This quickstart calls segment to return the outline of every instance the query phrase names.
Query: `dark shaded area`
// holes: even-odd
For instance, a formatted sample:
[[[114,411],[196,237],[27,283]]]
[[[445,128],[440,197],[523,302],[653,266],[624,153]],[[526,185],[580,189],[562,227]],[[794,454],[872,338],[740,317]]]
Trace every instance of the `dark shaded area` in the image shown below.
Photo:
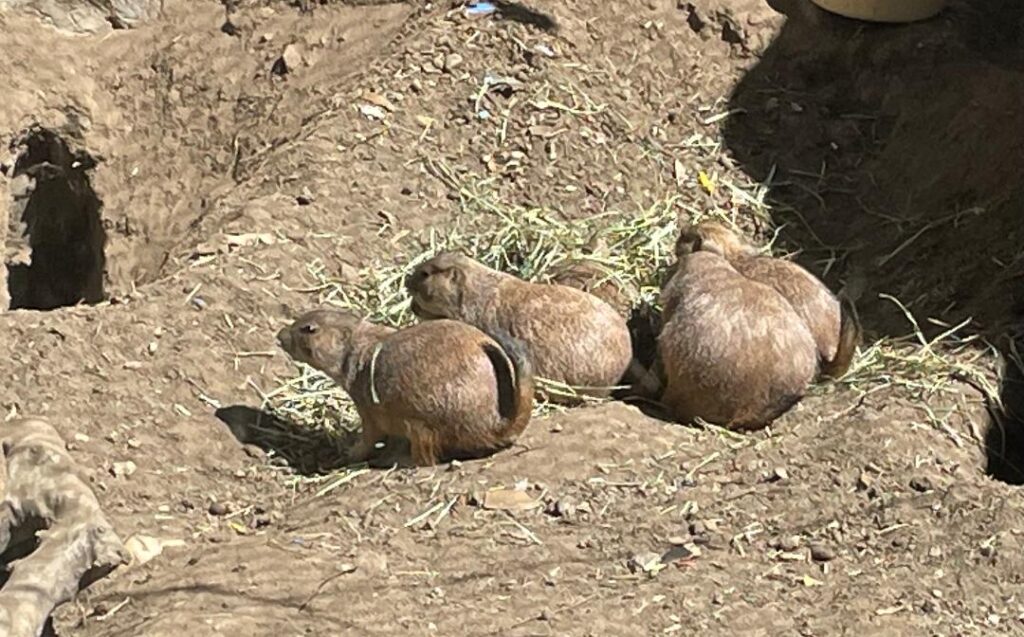
[[[985,441],[988,459],[986,469],[989,475],[999,480],[1016,485],[1024,485],[1024,371],[1020,360],[1014,353],[1024,351],[1024,340],[1017,337],[1008,351],[1002,353],[1008,359],[1000,388],[1002,405],[989,405],[992,422],[987,431]]]
[[[106,236],[100,215],[102,204],[92,187],[88,172],[97,162],[85,152],[73,152],[60,136],[46,129],[32,129],[11,148],[20,153],[11,174],[14,198],[7,238],[8,282],[11,309],[49,310],[81,303],[97,303],[104,299],[105,244]]]
[[[39,545],[38,532],[47,528],[43,520],[38,518],[32,518],[16,528],[4,527],[2,535],[7,537],[0,537],[0,572],[0,589],[5,585],[11,574],[11,563],[24,558],[31,554]]]
[[[325,431],[303,428],[260,409],[242,405],[218,408],[214,415],[224,423],[240,443],[255,446],[264,451],[278,456],[297,472],[304,475],[325,474],[344,466],[347,452],[355,442],[355,438],[341,440],[328,435]]]
[[[947,9],[935,19],[908,25],[880,25],[846,19],[821,11],[805,0],[770,0],[788,18],[778,37],[735,89],[728,108],[739,113],[723,124],[726,146],[745,171],[768,186],[777,221],[786,224],[779,237],[783,247],[800,252],[797,260],[837,289],[843,286],[855,297],[868,339],[905,335],[913,329],[897,304],[878,296],[884,293],[900,299],[930,339],[969,319],[957,336],[983,338],[1000,350],[1006,364],[999,405],[992,404],[993,421],[987,436],[989,475],[1006,482],[1024,484],[1024,372],[1019,368],[1024,304],[1024,143],[1024,5],[1012,0],[951,0]]]
[[[224,423],[239,442],[245,445],[253,445],[280,458],[298,473],[304,475],[324,475],[348,465],[347,459],[350,449],[357,443],[360,433],[353,433],[341,438],[329,435],[326,431],[301,427],[266,411],[243,405],[237,405],[216,409],[215,416]],[[403,467],[411,466],[408,440],[389,436],[385,444],[367,464],[372,468],[384,469],[396,466]],[[449,462],[453,460],[468,461],[486,458],[501,450],[483,452],[474,451],[454,452],[440,458],[439,463]]]
[[[517,2],[512,2],[504,0],[490,0],[497,9],[499,19],[530,25],[545,31],[554,32],[558,31],[558,24],[553,18],[546,14]]]

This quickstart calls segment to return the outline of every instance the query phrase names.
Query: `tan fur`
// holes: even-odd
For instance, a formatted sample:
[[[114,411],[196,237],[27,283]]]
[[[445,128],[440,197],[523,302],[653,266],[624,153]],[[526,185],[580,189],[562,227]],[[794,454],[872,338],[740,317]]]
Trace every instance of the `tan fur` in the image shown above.
[[[681,234],[681,241],[693,241],[693,249],[713,252],[726,258],[739,273],[750,279],[772,287],[787,300],[807,326],[814,337],[819,356],[820,370],[823,376],[840,377],[848,369],[860,340],[861,329],[851,302],[842,303],[820,280],[796,263],[760,254],[758,250],[743,240],[740,236],[717,222],[703,222]]]
[[[551,268],[549,282],[574,288],[590,293],[609,304],[622,316],[628,319],[633,308],[634,302],[639,296],[639,290],[634,286],[620,281],[615,277],[613,268],[603,263],[600,258],[609,256],[610,251],[600,236],[595,235],[583,247],[581,255],[569,259]]]
[[[757,429],[766,426],[801,399],[817,371],[817,349],[812,334],[786,299],[771,287],[749,279],[741,274],[719,253],[708,250],[689,250],[682,236],[677,248],[679,259],[675,272],[662,291],[664,325],[658,340],[659,363],[665,378],[665,391],[661,400],[679,421],[688,422],[700,418],[711,423],[737,430]]]
[[[594,260],[583,258],[578,258],[558,265],[553,268],[550,279],[550,283],[577,289],[592,294],[612,307],[620,316],[627,318],[632,310],[633,300],[637,295],[609,275],[610,268]]]
[[[499,335],[505,346],[472,326],[449,320],[421,324],[400,330],[373,324],[350,313],[333,310],[317,310],[307,313],[278,333],[278,343],[292,358],[325,372],[350,395],[363,423],[362,441],[351,454],[352,461],[363,461],[371,455],[376,443],[388,436],[401,436],[409,439],[414,464],[429,465],[454,454],[482,455],[510,445],[524,430],[529,421],[533,404],[534,384],[530,364],[519,345]]]
[[[413,312],[422,319],[448,318],[463,321],[489,332],[496,328],[505,330],[525,343],[529,349],[537,376],[572,386],[580,393],[595,396],[608,396],[609,388],[618,384],[632,359],[631,339],[625,320],[607,303],[588,293],[562,285],[531,283],[492,269],[464,255],[449,252],[438,255],[419,266],[407,277],[406,286],[412,298]],[[576,401],[551,395],[550,400],[561,402]]]

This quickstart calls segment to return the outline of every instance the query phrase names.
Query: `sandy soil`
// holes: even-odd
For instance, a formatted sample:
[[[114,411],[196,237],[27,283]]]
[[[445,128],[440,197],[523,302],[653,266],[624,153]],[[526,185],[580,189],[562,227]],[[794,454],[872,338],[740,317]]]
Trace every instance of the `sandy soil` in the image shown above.
[[[0,315],[5,352],[0,403],[6,413],[46,416],[61,432],[123,537],[138,534],[179,541],[150,562],[119,569],[59,610],[55,631],[61,636],[266,635],[614,635],[963,635],[1024,634],[1021,498],[1020,375],[1014,364],[1023,307],[1021,241],[1024,26],[1015,3],[957,0],[935,21],[900,27],[874,27],[818,13],[800,0],[582,1],[531,4],[558,25],[465,17],[455,4],[316,3],[310,14],[287,2],[240,1],[231,13],[210,0],[166,0],[162,15],[134,27],[90,35],[67,35],[17,11],[0,12],[0,42],[7,80],[0,130],[10,149],[2,156],[11,311]],[[768,431],[741,437],[661,422],[618,402],[533,420],[519,446],[488,459],[434,468],[331,473],[328,441],[284,462],[274,439],[252,429],[265,393],[296,373],[272,340],[276,328],[315,302],[310,263],[347,282],[374,261],[398,260],[425,243],[432,228],[492,221],[466,217],[457,186],[482,174],[502,201],[548,207],[570,221],[671,201],[682,212],[721,207],[754,231],[765,213],[781,227],[777,244],[831,284],[857,290],[869,345],[913,334],[900,301],[942,353],[947,384],[935,389],[929,348],[913,359],[881,359],[872,381],[825,384]],[[487,489],[525,483],[537,506],[515,511],[485,508]],[[507,78],[511,88],[480,92],[486,73]],[[678,546],[656,573],[635,565]],[[716,180],[713,192],[699,186],[699,170]]]

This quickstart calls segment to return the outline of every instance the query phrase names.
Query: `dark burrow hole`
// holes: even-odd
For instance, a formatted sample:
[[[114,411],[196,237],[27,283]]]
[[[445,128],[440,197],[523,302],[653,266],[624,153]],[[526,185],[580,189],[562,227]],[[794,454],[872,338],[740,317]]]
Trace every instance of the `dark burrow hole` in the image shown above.
[[[93,189],[88,171],[96,166],[96,160],[85,152],[74,152],[60,136],[46,129],[32,129],[12,145],[19,157],[10,172],[12,198],[6,238],[5,260],[8,268],[8,288],[11,309],[49,310],[81,303],[93,304],[104,300],[105,243],[106,237],[101,218],[102,203]]]
[[[1005,370],[1002,376],[1000,391],[1002,406],[989,405],[990,422],[985,435],[985,446],[987,458],[986,472],[990,477],[1011,485],[1024,485],[1024,370],[1017,353],[1023,351],[1024,339],[1021,339],[1014,348],[1002,353],[1005,363]]]

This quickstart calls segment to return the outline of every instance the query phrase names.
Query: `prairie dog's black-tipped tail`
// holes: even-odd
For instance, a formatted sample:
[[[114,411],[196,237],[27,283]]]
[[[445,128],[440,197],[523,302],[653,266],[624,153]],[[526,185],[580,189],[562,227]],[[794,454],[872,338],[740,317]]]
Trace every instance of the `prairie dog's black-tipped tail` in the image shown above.
[[[821,371],[823,376],[835,379],[839,378],[847,372],[854,358],[857,348],[860,344],[862,337],[862,329],[854,303],[845,295],[840,295],[841,316],[840,335],[837,351],[832,360],[823,362]]]
[[[532,363],[525,344],[502,330],[493,330],[488,333],[500,347],[487,343],[483,347],[495,370],[498,386],[498,410],[506,425],[501,436],[510,443],[523,432],[529,422],[533,409],[535,386]]]

